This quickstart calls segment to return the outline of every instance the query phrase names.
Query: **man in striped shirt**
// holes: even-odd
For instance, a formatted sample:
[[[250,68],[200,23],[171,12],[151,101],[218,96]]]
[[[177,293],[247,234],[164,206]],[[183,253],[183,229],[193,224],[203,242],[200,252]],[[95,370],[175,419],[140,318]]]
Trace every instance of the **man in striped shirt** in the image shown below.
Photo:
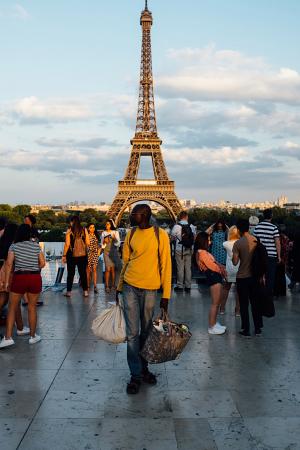
[[[276,268],[278,263],[280,263],[281,248],[280,241],[280,235],[277,226],[271,223],[272,219],[272,209],[266,209],[263,213],[264,219],[255,228],[253,234],[260,239],[261,243],[265,246],[268,256],[268,267],[266,277],[266,287],[271,296],[273,296],[274,285],[275,281]]]

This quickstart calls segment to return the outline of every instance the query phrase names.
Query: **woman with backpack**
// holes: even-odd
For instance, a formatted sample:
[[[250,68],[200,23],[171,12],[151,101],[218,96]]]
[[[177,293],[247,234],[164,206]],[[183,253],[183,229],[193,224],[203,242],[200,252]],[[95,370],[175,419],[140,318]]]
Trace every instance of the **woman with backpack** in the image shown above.
[[[70,223],[70,226],[66,234],[65,242],[62,260],[63,263],[67,263],[67,291],[64,295],[67,297],[71,297],[71,293],[74,279],[76,266],[77,266],[80,278],[81,286],[84,293],[84,297],[88,297],[87,270],[87,249],[90,244],[89,234],[85,228],[81,224],[78,216],[73,216]]]
[[[208,333],[212,335],[220,335],[226,333],[226,327],[217,322],[217,316],[222,298],[222,284],[227,275],[224,266],[218,263],[213,256],[208,250],[210,243],[210,237],[208,233],[204,232],[199,232],[196,238],[194,246],[194,258],[198,265],[200,270],[204,272],[206,277],[207,283],[210,289],[211,299],[211,305],[209,313],[209,324]]]

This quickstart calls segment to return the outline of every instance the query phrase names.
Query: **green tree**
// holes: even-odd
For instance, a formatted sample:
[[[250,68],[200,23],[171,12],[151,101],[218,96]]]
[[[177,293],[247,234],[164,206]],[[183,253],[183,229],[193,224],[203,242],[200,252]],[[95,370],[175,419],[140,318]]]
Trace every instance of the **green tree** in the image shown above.
[[[40,233],[40,240],[46,242],[61,242],[65,240],[65,235],[63,230],[59,228],[54,228],[48,231]]]
[[[45,230],[53,228],[56,224],[57,220],[57,218],[53,210],[45,210],[38,212],[37,219],[37,228]]]
[[[26,215],[30,214],[31,210],[31,206],[29,205],[17,205],[11,210],[20,216],[20,220],[24,220],[23,219]]]
[[[0,204],[0,211],[3,212],[10,212],[12,211],[12,207],[10,205],[6,204]]]

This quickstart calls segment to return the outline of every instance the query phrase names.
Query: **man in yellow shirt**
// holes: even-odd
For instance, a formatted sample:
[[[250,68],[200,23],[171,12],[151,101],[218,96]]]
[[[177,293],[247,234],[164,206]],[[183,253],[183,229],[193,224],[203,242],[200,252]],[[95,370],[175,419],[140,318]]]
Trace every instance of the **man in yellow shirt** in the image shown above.
[[[163,292],[160,307],[166,311],[168,310],[168,303],[171,293],[171,258],[169,237],[165,231],[150,225],[151,209],[147,204],[138,204],[133,208],[130,219],[132,224],[136,226],[126,236],[123,248],[123,265],[116,296],[122,291],[124,300],[124,310],[127,332],[127,359],[131,375],[131,379],[127,386],[127,394],[137,394],[142,381],[153,385],[157,383],[156,376],[148,370],[148,363],[140,355],[140,351],[144,344],[152,324],[157,292],[162,287]]]

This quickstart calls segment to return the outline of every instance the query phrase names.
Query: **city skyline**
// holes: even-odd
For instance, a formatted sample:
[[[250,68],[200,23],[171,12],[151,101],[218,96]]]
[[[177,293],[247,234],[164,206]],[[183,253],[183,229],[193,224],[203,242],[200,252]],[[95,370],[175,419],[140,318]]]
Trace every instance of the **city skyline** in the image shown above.
[[[175,180],[179,198],[195,198],[201,202],[215,202],[221,198],[242,203],[277,199],[283,192],[293,201],[300,201],[300,70],[296,43],[300,36],[297,22],[300,6],[297,1],[275,2],[270,11],[267,1],[238,2],[217,0],[211,4],[193,1],[188,2],[150,0],[149,6],[154,18],[152,35],[154,79],[158,132],[163,141],[162,149],[170,178]],[[117,0],[113,2],[91,1],[88,6],[68,1],[61,3],[56,0],[42,5],[36,0],[17,2],[5,0],[0,5],[0,23],[3,36],[0,45],[4,69],[2,74],[3,88],[0,97],[0,111],[1,203],[66,203],[76,199],[111,202],[118,182],[122,177],[130,154],[130,140],[134,133],[137,106],[140,52],[140,13],[144,6],[143,0],[128,2]],[[149,175],[149,167],[143,167],[145,176]]]

